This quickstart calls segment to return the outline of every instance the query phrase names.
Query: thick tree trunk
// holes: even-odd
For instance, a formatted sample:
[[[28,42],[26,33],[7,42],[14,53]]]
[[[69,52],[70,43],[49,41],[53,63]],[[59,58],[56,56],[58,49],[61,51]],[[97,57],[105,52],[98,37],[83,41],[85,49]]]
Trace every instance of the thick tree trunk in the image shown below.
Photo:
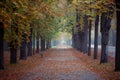
[[[77,24],[75,28],[77,28],[77,31],[79,32],[74,32],[74,39],[75,37],[74,41],[75,45],[74,43],[76,49],[79,50],[80,50],[80,44],[79,31],[78,29],[80,29],[80,25],[78,24],[80,19],[79,11],[80,10],[76,9],[76,22]]]
[[[95,31],[94,44],[94,59],[97,59],[98,57],[98,32],[99,20],[99,15],[96,16],[95,25]]]
[[[27,45],[26,38],[26,34],[23,34],[23,40],[21,44],[20,51],[20,59],[25,60],[27,59],[27,53],[26,55],[27,49]]]
[[[87,47],[88,39],[88,16],[86,14],[84,18],[85,19],[84,30],[84,46],[83,44],[84,48],[84,53],[87,53],[88,51],[88,45]]]
[[[16,64],[17,62],[17,47],[16,49],[13,45],[12,47],[12,42],[10,48],[10,54],[11,52],[10,57],[10,63],[12,64]]]
[[[83,47],[84,43],[84,32],[83,31],[79,31],[79,33],[77,34],[79,34],[80,46],[80,51],[83,52],[84,52],[84,45]]]
[[[118,10],[117,13],[117,32],[116,37],[117,35],[116,44],[116,49],[115,62],[115,71],[120,71],[120,20],[119,22],[120,18],[120,11]],[[119,6],[120,0],[116,0],[116,5],[117,9],[119,9],[120,9],[120,4]]]
[[[27,56],[32,56],[32,41],[31,41],[27,43],[27,49],[28,47]]]
[[[107,63],[108,61],[108,49],[107,49],[109,38],[109,32],[111,25],[111,19],[108,17],[106,17],[110,15],[107,13],[103,13],[101,17],[101,35],[102,41],[101,39],[102,43],[101,41],[101,48],[102,46],[101,51],[101,58],[100,63]]]
[[[90,19],[89,26],[89,41],[88,52],[88,56],[91,56],[91,31],[92,25],[92,21]]]
[[[41,37],[41,51],[45,51],[45,39]]]
[[[17,42],[18,42],[16,38],[15,40],[14,40],[10,42],[10,63],[13,64],[17,63]],[[15,35],[18,36],[18,27],[16,22],[14,20],[13,23],[11,26],[11,32],[15,32]]]
[[[4,69],[4,48],[3,43],[4,43],[3,39],[4,35],[4,26],[2,22],[0,22],[0,69]]]
[[[27,52],[27,56],[32,56],[32,27],[30,31],[29,42],[27,44],[28,51]]]

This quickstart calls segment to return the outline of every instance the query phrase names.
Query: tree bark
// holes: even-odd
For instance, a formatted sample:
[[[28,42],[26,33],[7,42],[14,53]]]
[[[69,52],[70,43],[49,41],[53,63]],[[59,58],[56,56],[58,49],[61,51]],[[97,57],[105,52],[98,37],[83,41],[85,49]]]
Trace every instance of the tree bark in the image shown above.
[[[84,32],[83,31],[79,31],[78,34],[79,34],[80,46],[80,51],[83,52],[84,52],[84,45],[83,47],[84,43]]]
[[[111,26],[110,22],[111,24],[111,19],[108,17],[106,16],[109,16],[109,12],[105,13],[102,13],[101,20],[101,40],[102,38],[101,42],[102,40],[101,44],[101,48],[102,46],[101,51],[101,58],[100,63],[107,63],[108,61],[108,49],[107,49],[109,38],[109,31]]]
[[[94,59],[97,59],[98,57],[98,32],[99,20],[99,15],[96,16],[95,25],[95,31],[94,44]]]
[[[89,24],[89,41],[88,52],[88,56],[91,56],[91,31],[92,25],[92,21],[90,19]]]
[[[41,51],[45,51],[45,39],[41,37]]]
[[[88,51],[88,45],[87,47],[88,39],[88,16],[86,14],[84,18],[85,19],[84,30],[84,46],[83,44],[84,48],[84,53],[87,53]]]
[[[29,41],[27,44],[28,51],[27,52],[27,56],[32,56],[32,28],[30,28],[30,32]]]
[[[4,48],[3,43],[4,43],[3,39],[4,35],[4,25],[1,21],[0,23],[0,69],[4,69]]]
[[[17,47],[18,49],[17,45],[18,47],[17,41],[18,43],[17,39],[14,39],[14,40],[10,42],[10,63],[12,64],[16,64],[17,62]],[[15,32],[15,35],[18,36],[18,27],[16,22],[14,20],[13,23],[11,26],[11,32]]]
[[[120,71],[120,20],[119,22],[120,18],[120,11],[118,9],[117,11],[117,32],[116,37],[117,35],[116,44],[116,50],[115,54],[116,52],[115,59],[115,71]],[[120,4],[119,6],[120,0],[116,0],[116,8],[119,9],[120,9]]]
[[[26,35],[24,32],[23,36],[23,40],[21,44],[20,51],[20,59],[25,60],[27,59],[27,53],[26,55],[27,50],[26,52],[27,48]]]
[[[16,64],[17,62],[17,47],[16,49],[13,45],[12,47],[12,42],[10,48],[10,54],[11,52],[10,57],[10,63],[12,64]]]

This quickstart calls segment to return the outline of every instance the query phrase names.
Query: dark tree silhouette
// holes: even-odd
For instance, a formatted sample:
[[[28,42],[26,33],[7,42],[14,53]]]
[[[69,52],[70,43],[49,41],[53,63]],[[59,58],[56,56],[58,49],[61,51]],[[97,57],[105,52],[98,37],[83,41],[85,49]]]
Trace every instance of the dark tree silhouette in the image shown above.
[[[116,50],[115,63],[115,71],[120,71],[120,20],[119,22],[120,18],[120,11],[118,9],[117,11],[117,32],[116,37],[117,35],[116,44]],[[119,5],[120,1],[120,0],[115,0],[116,2],[116,8],[119,9],[120,9],[120,3]]]
[[[40,49],[40,46],[39,48],[40,45],[39,46],[40,43],[40,38],[38,34],[38,33],[37,31],[37,35],[36,46],[36,53],[39,53]]]
[[[92,25],[92,21],[90,19],[89,24],[89,41],[88,52],[88,56],[91,56],[91,31]]]
[[[72,47],[75,48],[75,42],[74,31],[74,26],[72,29]]]
[[[32,28],[30,28],[30,32],[29,41],[27,44],[28,51],[27,54],[28,56],[32,56]]]
[[[0,23],[0,69],[4,69],[4,50],[3,46],[4,40],[3,42],[4,32],[4,25],[1,21]]]
[[[16,39],[10,42],[10,63],[13,64],[17,63],[17,47],[18,49],[17,45],[18,47],[17,43],[17,39]],[[11,32],[15,32],[15,35],[19,36],[18,35],[18,31],[17,24],[14,20],[13,23],[11,26]]]
[[[76,31],[74,37],[75,35],[75,47],[78,51],[80,47],[80,40],[79,36],[80,38],[79,34],[80,30],[78,29],[80,29],[80,25],[78,24],[80,19],[80,17],[78,9],[76,9],[76,22],[77,24],[75,28],[77,29],[77,33]]]
[[[13,43],[9,43],[11,44],[10,48],[10,63],[13,64],[17,63],[17,48],[15,48],[12,44]]]
[[[98,49],[98,31],[99,19],[99,15],[96,16],[95,25],[95,31],[94,44],[94,59],[97,59]]]
[[[46,47],[45,49],[45,39],[41,37],[41,51],[45,51]]]
[[[35,33],[32,33],[32,44],[33,50],[33,54],[35,54],[35,48],[36,46],[35,41],[36,43]]]
[[[19,41],[15,38],[14,40],[10,42],[10,63],[13,64],[17,63],[17,47],[18,49],[17,45],[18,46],[17,42]],[[14,34],[13,32],[15,32],[15,35],[18,36],[18,25],[17,20],[14,20],[13,18],[13,23],[11,25],[11,33]],[[16,12],[17,10],[17,9],[14,5],[13,12]],[[16,16],[15,18],[17,19]]]
[[[88,38],[88,16],[86,14],[84,17],[84,23],[85,21],[84,26],[84,37],[83,42],[84,40],[84,45],[81,45],[84,47],[84,51],[82,52],[87,53],[88,51],[88,46],[87,48]]]
[[[77,49],[79,48],[79,43],[78,45],[79,40],[78,37],[78,33],[76,31],[74,34],[74,48]],[[76,27],[75,26],[75,28],[76,28]]]
[[[79,49],[82,53],[83,51],[83,45],[82,47],[83,43],[82,40],[83,42],[82,38],[83,40],[83,31],[79,31],[78,33],[79,43]]]
[[[25,60],[27,59],[27,52],[26,54],[27,50],[27,46],[26,37],[26,33],[24,32],[22,36],[23,38],[20,48],[20,59]]]
[[[108,17],[110,13],[108,12],[104,13],[102,13],[101,20],[101,39],[102,37],[101,44],[101,58],[100,63],[107,63],[108,61],[108,51],[107,47],[108,47],[109,36],[109,32],[111,25],[110,26],[111,21],[110,17]]]

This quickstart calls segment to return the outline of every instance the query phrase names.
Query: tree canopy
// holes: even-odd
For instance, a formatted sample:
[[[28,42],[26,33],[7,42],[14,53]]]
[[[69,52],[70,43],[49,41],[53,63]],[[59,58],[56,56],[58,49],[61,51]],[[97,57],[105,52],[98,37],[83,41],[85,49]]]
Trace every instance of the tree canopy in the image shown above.
[[[42,37],[47,38],[45,39],[53,38],[57,32],[62,31],[72,32],[72,26],[73,28],[76,24],[80,24],[81,26],[79,27],[83,27],[84,22],[83,18],[85,14],[88,15],[90,20],[94,20],[96,15],[100,15],[105,12],[111,11],[112,13],[114,10],[114,0],[1,0],[0,3],[0,22],[3,22],[5,26],[5,40],[9,42],[16,40],[17,40],[18,44],[20,44],[22,40],[22,36],[23,32],[27,34],[28,37],[30,34],[30,28],[32,28],[35,35],[35,37],[37,37],[36,33],[37,34],[39,34],[38,36]],[[81,19],[80,19],[79,23],[76,23],[76,13],[75,15],[76,9],[78,9],[79,14]],[[16,35],[16,30],[14,30],[15,26],[17,29],[17,33]],[[110,15],[109,17],[111,17]],[[12,37],[9,37],[10,36]]]

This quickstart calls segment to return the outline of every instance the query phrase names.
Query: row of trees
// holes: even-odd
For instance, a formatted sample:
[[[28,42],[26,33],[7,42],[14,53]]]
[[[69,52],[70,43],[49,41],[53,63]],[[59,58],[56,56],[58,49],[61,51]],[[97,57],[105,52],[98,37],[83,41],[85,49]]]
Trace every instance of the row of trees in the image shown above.
[[[50,48],[51,46],[51,39],[54,38],[58,31],[60,27],[56,26],[56,24],[58,24],[57,18],[59,17],[57,16],[62,16],[57,12],[54,11],[57,10],[56,5],[57,1],[53,0],[1,0],[0,3],[0,69],[4,69],[4,41],[7,42],[8,42],[10,49],[10,63],[13,64],[17,63],[18,62],[17,57],[18,53],[17,52],[19,48],[20,50],[20,59],[22,60],[26,60],[27,58],[27,56],[32,56],[36,49],[37,54],[38,53],[39,53],[40,48],[41,48],[41,51],[45,51],[45,50]],[[33,41],[36,41],[36,48],[35,50],[35,45],[32,45]],[[41,41],[41,45],[40,44]],[[42,47],[38,47],[40,46]]]
[[[91,30],[94,25],[95,32],[93,33],[95,33],[94,42],[94,59],[97,59],[98,57],[98,32],[99,26],[100,26],[101,40],[101,55],[100,64],[103,63],[107,63],[108,61],[108,53],[107,49],[109,40],[109,33],[111,26],[111,21],[114,17],[113,16],[115,12],[116,14],[115,1],[113,0],[98,0],[100,1],[94,0],[86,0],[88,1],[80,0],[75,0],[75,1],[73,0],[74,3],[76,7],[76,23],[77,23],[75,27],[74,26],[72,30],[73,40],[73,47],[80,51],[84,53],[87,53],[89,57],[90,55],[91,57]],[[118,42],[115,43],[117,43],[116,46],[116,52],[115,71],[119,71],[120,69],[120,64],[119,66],[120,59],[118,54],[119,54],[118,46],[119,46]],[[119,32],[119,28],[117,28],[117,38],[118,36],[117,40],[119,39],[119,35],[118,37]],[[120,5],[118,3],[117,6],[118,9]],[[100,23],[100,25],[98,24]],[[76,30],[77,28],[77,32]],[[118,14],[117,15],[118,17]]]
[[[10,57],[10,63],[17,63],[17,51],[19,47],[20,49],[20,59],[24,59],[23,60],[27,59],[27,56],[32,56],[32,50],[33,50],[34,53],[35,49],[35,46],[33,46],[32,42],[36,40],[37,45],[36,48],[37,53],[39,53],[39,44],[41,39],[41,51],[45,51],[45,46],[46,44],[46,48],[50,48],[50,44],[51,40],[58,32],[62,30],[63,31],[72,32],[73,47],[80,51],[84,53],[87,53],[90,57],[91,53],[91,30],[93,25],[95,29],[94,50],[94,59],[97,59],[98,43],[98,34],[99,22],[100,24],[100,31],[102,36],[101,43],[102,48],[101,49],[101,58],[100,63],[104,63],[108,62],[108,56],[107,47],[109,39],[109,31],[111,27],[111,21],[114,11],[115,13],[115,4],[114,0],[64,0],[57,0],[59,1],[53,0],[1,0],[0,3],[0,12],[1,10],[0,17],[0,69],[4,69],[4,59],[3,40],[5,40],[9,43],[11,56]],[[119,61],[120,63],[119,52],[119,42],[120,44],[119,37],[119,28],[118,26],[117,29],[117,38],[116,53],[115,70],[118,71],[120,70],[120,66]],[[119,4],[117,4],[116,7],[118,8],[117,13],[118,18],[117,22],[119,19]],[[88,39],[89,39],[89,47],[87,47],[88,43]],[[116,0],[116,3],[119,3],[119,2],[120,1]],[[70,28],[72,27],[70,26],[75,25],[75,27]],[[76,17],[76,25],[75,22],[75,15]],[[27,48],[28,49],[28,53],[26,53]],[[59,18],[57,16],[63,16]],[[119,22],[116,24],[119,26]],[[88,34],[89,34],[89,38],[88,38]],[[72,7],[71,5],[72,2]]]

